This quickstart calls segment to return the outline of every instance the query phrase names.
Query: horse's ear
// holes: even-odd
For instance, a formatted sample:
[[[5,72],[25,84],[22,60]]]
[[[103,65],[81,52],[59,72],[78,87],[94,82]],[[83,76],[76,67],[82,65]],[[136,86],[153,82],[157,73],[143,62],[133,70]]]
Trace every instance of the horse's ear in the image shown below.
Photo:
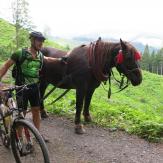
[[[126,50],[127,48],[126,44],[123,42],[121,38],[120,37],[120,42],[122,49],[122,50]]]

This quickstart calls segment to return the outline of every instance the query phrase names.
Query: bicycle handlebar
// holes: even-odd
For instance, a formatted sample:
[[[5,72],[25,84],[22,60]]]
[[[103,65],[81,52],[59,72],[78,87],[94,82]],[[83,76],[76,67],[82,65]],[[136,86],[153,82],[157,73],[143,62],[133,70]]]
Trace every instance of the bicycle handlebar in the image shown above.
[[[16,86],[12,86],[8,88],[0,90],[0,91],[5,92],[10,92],[16,90],[20,91],[24,89],[29,89],[27,86],[29,85],[20,85],[22,86],[14,85]],[[10,108],[3,116],[3,118],[7,117],[13,114],[14,111],[18,110],[19,112],[20,113],[24,111],[24,109],[20,108],[16,108],[18,107],[14,108]],[[0,122],[2,120],[0,117]]]
[[[18,86],[17,85],[4,89],[0,90],[2,91],[6,91],[4,92],[17,90],[24,89],[28,89],[27,86],[28,85],[24,85]]]

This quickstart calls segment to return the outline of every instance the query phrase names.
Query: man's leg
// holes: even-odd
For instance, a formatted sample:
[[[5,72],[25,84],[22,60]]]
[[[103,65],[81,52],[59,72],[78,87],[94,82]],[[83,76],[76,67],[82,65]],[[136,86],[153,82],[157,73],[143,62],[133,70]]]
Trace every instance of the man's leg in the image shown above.
[[[37,107],[31,107],[31,109],[33,120],[34,126],[40,131],[41,118],[40,115],[40,107],[39,106]],[[42,135],[43,138],[45,142],[49,142],[49,139],[46,137]]]
[[[17,90],[16,95],[17,107],[18,105],[19,110],[22,110],[25,117],[26,113],[28,102],[26,90]],[[19,126],[17,131],[20,138],[22,137],[22,129],[23,129],[20,125],[20,128]]]
[[[38,87],[38,85],[32,85],[30,90],[29,97],[29,101],[31,106],[31,110],[33,119],[34,126],[41,132],[40,129],[41,118],[40,113],[40,95]],[[45,138],[45,137],[43,137],[46,143],[47,141],[48,143],[48,139]]]
[[[41,120],[40,115],[40,107],[38,106],[34,107],[31,107],[31,109],[33,121],[34,124],[37,129],[40,130],[40,124]]]

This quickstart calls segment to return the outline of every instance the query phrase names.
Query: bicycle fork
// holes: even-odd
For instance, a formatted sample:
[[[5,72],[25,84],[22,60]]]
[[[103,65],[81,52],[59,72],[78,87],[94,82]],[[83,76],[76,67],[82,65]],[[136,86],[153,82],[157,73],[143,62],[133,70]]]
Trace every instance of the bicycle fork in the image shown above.
[[[25,156],[31,153],[31,149],[30,151],[32,144],[32,142],[30,134],[28,129],[24,127],[21,132],[22,135],[20,136],[18,131],[16,131],[16,142],[18,150],[19,150],[20,156]],[[23,133],[24,135],[24,140],[23,137]]]

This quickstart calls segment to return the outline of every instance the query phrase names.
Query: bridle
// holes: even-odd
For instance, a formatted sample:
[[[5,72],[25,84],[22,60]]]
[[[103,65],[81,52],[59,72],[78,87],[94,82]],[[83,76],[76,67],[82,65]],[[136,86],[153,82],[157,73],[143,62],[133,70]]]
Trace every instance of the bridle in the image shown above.
[[[123,73],[122,75],[122,72],[119,72],[121,77],[121,80],[116,79],[112,70],[112,67],[110,70],[108,79],[109,81],[109,87],[108,94],[108,98],[110,98],[112,93],[111,92],[111,77],[112,75],[114,79],[118,84],[119,82],[119,91],[118,91],[114,93],[117,93],[125,89],[129,86],[129,80],[127,77],[127,81],[125,85],[124,84],[124,79],[126,76],[124,75],[128,75],[134,72],[135,71],[136,71],[141,69],[137,67],[132,69],[127,69],[125,66],[125,74]],[[121,51],[120,49],[118,55],[114,58],[115,66],[116,67],[120,66],[122,65],[124,61],[124,57],[122,53],[122,49]],[[141,59],[141,54],[138,52],[137,51],[134,55],[135,62],[136,61]]]

